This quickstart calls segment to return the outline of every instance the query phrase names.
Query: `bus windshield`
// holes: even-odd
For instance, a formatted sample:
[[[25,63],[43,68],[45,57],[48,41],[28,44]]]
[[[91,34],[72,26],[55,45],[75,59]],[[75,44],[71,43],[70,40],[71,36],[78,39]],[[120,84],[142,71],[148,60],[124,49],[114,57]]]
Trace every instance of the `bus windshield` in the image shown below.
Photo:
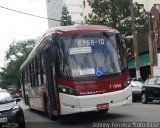
[[[61,41],[61,42],[64,46],[64,51],[65,57],[67,61],[66,62],[65,70],[70,70],[71,76],[73,77],[94,76],[102,76],[110,74],[120,73],[122,69],[125,65],[123,61],[123,56],[120,48],[123,48],[119,45],[122,45],[120,41],[119,37],[117,33],[106,33],[108,32],[102,33],[98,32],[100,33],[95,32],[97,33],[82,33],[70,35],[66,35],[62,36]]]

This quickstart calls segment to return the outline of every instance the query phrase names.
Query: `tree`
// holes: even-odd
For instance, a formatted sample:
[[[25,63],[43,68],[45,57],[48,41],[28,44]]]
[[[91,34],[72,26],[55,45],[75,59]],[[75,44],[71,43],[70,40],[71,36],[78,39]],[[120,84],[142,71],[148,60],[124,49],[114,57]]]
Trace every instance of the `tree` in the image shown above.
[[[89,19],[86,21],[90,24],[96,24],[109,26],[113,28],[117,29],[121,32],[123,41],[125,42],[126,47],[131,49],[131,50],[133,54],[133,48],[131,47],[132,41],[127,39],[126,38],[132,35],[131,22],[130,3],[130,1],[128,0],[88,0],[89,4],[92,9],[92,13],[90,14],[89,15]],[[144,25],[147,17],[146,12],[144,9],[141,9],[141,6],[136,3],[134,3],[135,14],[136,24],[137,27]]]
[[[21,65],[27,58],[27,57],[33,48],[35,44],[36,40],[25,40],[21,41],[17,41],[19,42],[14,41],[10,44],[9,48],[6,52],[5,54],[5,58],[7,62],[6,66],[0,69],[3,70],[0,73],[0,77],[1,81],[0,82],[0,86],[12,85],[15,84],[13,85],[18,85],[20,88],[20,79],[19,81],[20,75],[20,70],[19,70]]]
[[[67,7],[68,6],[64,6],[62,7],[62,11],[61,15],[62,13],[60,25],[62,26],[66,26],[74,24],[72,22],[71,16],[69,15],[69,11]]]

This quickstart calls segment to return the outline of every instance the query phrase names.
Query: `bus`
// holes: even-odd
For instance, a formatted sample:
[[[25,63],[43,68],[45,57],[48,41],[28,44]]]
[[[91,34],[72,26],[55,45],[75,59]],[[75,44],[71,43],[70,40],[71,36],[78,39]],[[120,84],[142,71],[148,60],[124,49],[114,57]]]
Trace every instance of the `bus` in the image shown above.
[[[132,97],[131,86],[127,81],[129,78],[129,71],[128,71],[125,53],[124,46],[123,42],[121,40],[121,36],[118,30],[113,29],[109,27],[98,25],[74,25],[72,26],[63,26],[50,29],[43,35],[20,68],[21,76],[21,81],[22,97],[26,105],[27,105],[32,109],[48,113],[49,118],[56,117],[63,115],[78,113],[82,112],[95,111],[103,113],[108,111],[109,108],[119,106],[126,105],[132,102]]]

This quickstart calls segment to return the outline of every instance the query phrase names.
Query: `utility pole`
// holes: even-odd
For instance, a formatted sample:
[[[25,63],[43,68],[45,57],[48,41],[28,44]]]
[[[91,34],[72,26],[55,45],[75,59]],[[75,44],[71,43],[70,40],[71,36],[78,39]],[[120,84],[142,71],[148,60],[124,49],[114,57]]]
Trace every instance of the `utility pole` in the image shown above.
[[[150,24],[151,19],[149,18],[151,18],[149,15],[148,20],[148,41],[149,49],[149,53],[150,67],[150,71],[151,75],[150,73],[151,77],[153,77],[153,51],[152,38],[152,34],[150,28],[151,30],[151,22]]]
[[[151,14],[153,13],[149,13],[150,21],[150,29],[152,36],[152,40],[153,54],[153,65],[156,66],[157,66],[157,50],[156,37],[155,26],[155,22],[154,15]]]
[[[141,78],[139,64],[138,50],[137,43],[137,33],[135,25],[134,9],[134,7],[132,1],[133,0],[130,0],[130,7],[131,15],[132,27],[133,41],[134,53],[135,61],[136,73],[136,77],[137,79]]]
[[[154,75],[156,76],[160,76],[160,50],[156,48],[159,48],[160,40],[160,9],[158,9],[154,7],[153,6],[151,10],[150,13],[151,11],[150,15],[150,19],[152,16],[152,26],[153,26],[150,31],[154,32],[153,33],[153,41],[152,39],[153,43],[153,51],[155,59],[154,63],[153,63],[155,67],[154,68]]]
[[[150,13],[149,12],[148,23],[149,24],[148,27],[149,25],[148,29],[149,27],[148,32],[148,41],[149,49],[150,61],[150,65],[151,77],[155,76],[154,75],[153,68],[155,65],[156,67],[158,63],[157,58],[157,44],[156,39],[155,24],[154,14]]]

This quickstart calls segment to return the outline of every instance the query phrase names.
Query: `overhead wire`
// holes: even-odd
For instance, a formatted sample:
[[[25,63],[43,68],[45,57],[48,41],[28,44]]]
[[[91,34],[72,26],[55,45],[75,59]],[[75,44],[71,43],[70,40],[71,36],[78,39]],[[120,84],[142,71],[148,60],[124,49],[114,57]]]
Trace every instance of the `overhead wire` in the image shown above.
[[[24,12],[17,10],[6,7],[0,5],[0,8],[4,9],[15,12],[20,13],[22,14],[31,16],[44,19],[56,21],[63,21],[61,20],[50,18],[45,17],[36,15],[29,13]]]

